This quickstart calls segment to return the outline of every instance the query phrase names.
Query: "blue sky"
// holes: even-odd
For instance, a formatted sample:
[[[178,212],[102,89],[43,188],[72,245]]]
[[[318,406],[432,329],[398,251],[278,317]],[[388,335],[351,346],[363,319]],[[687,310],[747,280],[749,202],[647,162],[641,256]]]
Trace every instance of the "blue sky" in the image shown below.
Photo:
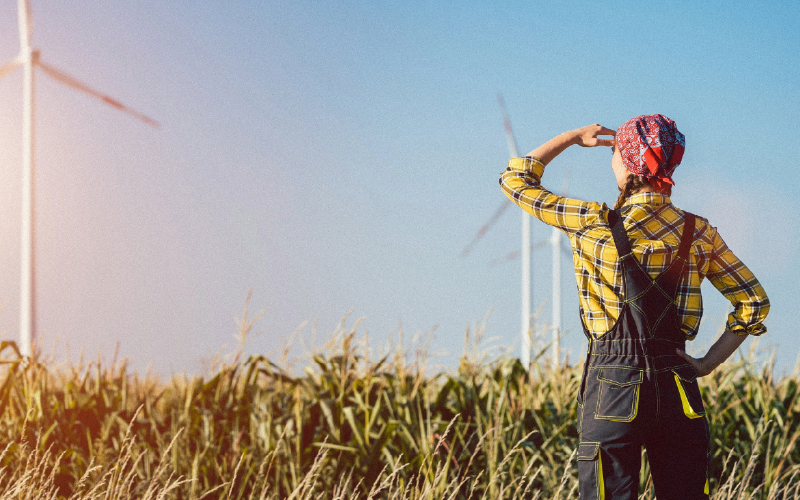
[[[311,320],[321,343],[345,314],[373,339],[432,332],[432,349],[452,354],[438,360],[451,365],[462,348],[465,329],[488,316],[487,335],[513,350],[519,342],[519,262],[489,267],[491,261],[519,247],[519,213],[510,209],[465,260],[458,254],[504,199],[496,182],[508,158],[496,97],[502,91],[522,154],[564,130],[596,122],[612,128],[641,113],[662,113],[674,119],[687,138],[687,152],[675,175],[675,204],[706,217],[761,280],[773,303],[763,343],[777,347],[779,364],[792,367],[800,346],[794,323],[798,223],[794,214],[800,180],[799,64],[798,3],[689,2],[649,5],[638,3],[436,3],[139,1],[123,2],[33,0],[36,42],[43,59],[162,122],[157,131],[40,75],[37,84],[37,174],[41,342],[47,353],[58,338],[57,357],[68,343],[71,356],[112,352],[117,344],[137,369],[152,365],[157,372],[195,370],[232,338],[248,290],[253,287],[252,309],[267,308],[248,351],[278,353],[297,326]],[[5,236],[0,243],[0,331],[5,339],[16,337],[18,320],[21,72],[0,80],[0,229]],[[543,184],[558,189],[568,171],[574,197],[610,202],[617,198],[608,151],[570,149],[548,167]],[[575,360],[584,349],[570,262],[562,261],[565,343]],[[710,285],[704,288],[706,316],[697,344],[707,345],[726,315],[726,301]],[[0,60],[11,60],[18,51],[15,1],[0,6]],[[534,303],[550,298],[550,254],[534,253]],[[549,229],[534,221],[533,241],[549,237]],[[299,332],[310,343],[312,324]]]

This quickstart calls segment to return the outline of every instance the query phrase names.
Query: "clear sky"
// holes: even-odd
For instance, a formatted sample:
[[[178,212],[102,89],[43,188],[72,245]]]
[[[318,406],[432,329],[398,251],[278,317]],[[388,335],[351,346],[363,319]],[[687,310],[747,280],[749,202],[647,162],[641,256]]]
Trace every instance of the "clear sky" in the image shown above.
[[[45,352],[59,339],[57,352],[112,353],[116,345],[138,370],[151,364],[157,372],[195,371],[224,344],[230,344],[248,290],[253,287],[252,310],[267,309],[248,352],[276,353],[304,320],[316,321],[318,343],[327,337],[345,313],[376,341],[396,335],[400,324],[406,335],[432,332],[434,350],[460,355],[467,325],[475,326],[489,313],[486,335],[515,350],[519,342],[519,261],[488,265],[519,246],[520,210],[509,210],[465,260],[458,254],[504,200],[496,180],[509,158],[495,95],[502,91],[522,154],[564,130],[597,122],[614,129],[631,116],[660,112],[674,119],[687,138],[687,152],[675,175],[674,203],[708,218],[761,281],[773,302],[764,343],[778,348],[778,362],[791,368],[800,348],[796,325],[799,223],[794,212],[800,189],[800,29],[800,3],[787,1],[758,4],[739,2],[545,2],[243,2],[138,0],[126,2],[33,0],[34,40],[44,60],[162,122],[158,131],[38,73],[37,87],[37,154],[39,322]],[[18,326],[22,76],[19,70],[0,81],[0,328],[3,338],[16,338]],[[617,197],[608,150],[568,150],[548,167],[543,183],[557,191],[569,171],[571,196],[611,203]],[[563,259],[564,342],[575,360],[584,349],[570,260]],[[0,3],[0,62],[14,58],[19,50],[15,1]],[[706,345],[724,319],[727,302],[705,284],[706,312],[698,343]],[[534,303],[550,298],[550,254],[534,253]],[[533,241],[549,238],[549,228],[534,220]],[[311,341],[310,324],[299,335]],[[453,356],[438,359],[452,366]]]

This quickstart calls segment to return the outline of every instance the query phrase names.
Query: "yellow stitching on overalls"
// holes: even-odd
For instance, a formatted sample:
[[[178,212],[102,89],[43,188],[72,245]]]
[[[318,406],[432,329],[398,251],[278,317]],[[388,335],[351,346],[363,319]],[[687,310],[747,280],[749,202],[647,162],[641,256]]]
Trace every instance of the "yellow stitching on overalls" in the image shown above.
[[[633,368],[629,365],[621,365],[611,364],[607,365],[603,365],[598,367],[591,368],[590,370],[595,370],[595,371],[607,368],[624,368],[629,369]]]
[[[600,372],[596,376],[597,380],[611,383],[618,386],[623,387],[642,383],[644,375],[644,369],[628,366],[630,365],[604,365],[595,368],[598,370],[602,370],[608,368],[616,367],[628,369],[631,372],[638,372],[638,379],[634,382],[621,383],[609,378],[601,377]]]
[[[650,326],[649,321],[645,321],[644,324],[647,330],[646,333],[647,338],[654,338],[653,328]],[[640,313],[644,318],[648,317],[644,310],[638,306],[634,303],[630,303],[629,305],[640,312]]]
[[[642,372],[653,373],[674,372],[675,369],[691,366],[686,364],[657,369],[652,368],[646,369],[641,369],[633,367],[629,365],[618,365],[610,364],[608,365],[603,365],[598,367],[590,368],[590,370],[597,370],[605,368],[619,368],[634,369]],[[674,357],[676,355],[664,355],[666,356],[652,357],[650,358]]]
[[[690,405],[682,384],[681,380],[677,374],[674,375],[681,399],[683,410],[686,416],[691,419],[701,418],[703,415],[697,413]]]
[[[598,392],[597,401],[595,411],[595,418],[599,419],[626,423],[634,420],[638,412],[639,390],[641,383],[633,385],[635,391],[634,400],[632,404],[631,411],[627,419],[615,419],[608,416],[601,416],[599,413],[600,403],[602,399],[603,387],[608,385],[610,383],[602,380]]]
[[[655,282],[651,279],[651,283],[642,291],[638,294],[633,297],[624,299],[624,302],[629,303],[630,303],[641,297],[646,294],[649,290],[655,286]]]
[[[665,354],[667,355],[653,356],[648,357],[652,359],[671,358],[676,358],[678,354]],[[646,371],[652,372],[656,372],[671,371],[676,367],[671,367],[656,369],[649,369]],[[630,368],[632,365],[607,365],[603,364],[602,367],[617,367]],[[601,353],[597,353],[590,356],[621,356],[616,354]],[[646,357],[645,355],[635,354],[625,354],[624,357]]]
[[[643,309],[634,303],[630,303],[629,305],[634,308],[642,314],[645,318],[647,317],[646,314]]]
[[[654,330],[657,330],[660,323],[664,318],[669,311],[670,313],[670,307],[675,305],[674,302],[669,305],[665,307],[661,314],[654,324],[653,327]]]
[[[669,293],[668,293],[659,285],[655,279],[653,279],[653,283],[654,287],[658,290],[668,299],[673,299],[673,297],[671,297]]]
[[[666,296],[670,298],[669,294],[668,294],[658,285],[657,280],[658,278],[668,272],[671,265],[669,266],[663,271],[655,278],[652,278],[648,272],[644,269],[643,265],[639,261],[635,259],[634,261],[637,266],[642,272],[650,281],[650,283],[644,291],[634,297],[630,299],[626,299],[626,302],[630,300],[634,300],[640,297],[646,293],[650,288],[655,287],[659,289]]]
[[[625,338],[619,339],[604,339],[601,337],[593,341],[599,344],[605,343],[618,342],[627,342],[631,340]],[[680,346],[681,342],[663,338],[659,338],[658,341],[662,342],[675,344],[676,346]]]
[[[638,408],[639,396],[640,392],[639,390],[640,386],[636,384],[635,389],[635,394],[634,399],[631,410],[630,417],[626,419],[617,419],[607,418],[607,420],[618,422],[626,423],[631,422],[636,418],[638,412]]]

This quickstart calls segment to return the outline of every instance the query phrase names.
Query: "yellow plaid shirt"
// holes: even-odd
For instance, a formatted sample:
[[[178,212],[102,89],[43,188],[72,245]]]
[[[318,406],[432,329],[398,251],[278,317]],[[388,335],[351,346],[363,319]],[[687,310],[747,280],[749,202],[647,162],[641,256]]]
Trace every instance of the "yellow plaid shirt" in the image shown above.
[[[622,273],[616,248],[607,222],[608,205],[556,196],[539,184],[545,167],[538,158],[512,158],[500,178],[501,189],[511,200],[536,218],[563,231],[570,239],[579,294],[580,310],[584,323],[596,339],[612,328],[621,311]],[[703,309],[700,285],[705,277],[735,306],[727,319],[727,330],[737,334],[761,335],[767,331],[763,322],[769,310],[769,301],[763,288],[753,274],[729,249],[714,227],[705,219],[698,216],[689,262],[678,291],[677,308],[686,338],[691,341],[697,334]],[[631,196],[620,211],[635,256],[650,275],[654,278],[670,265],[677,253],[683,228],[683,212],[674,206],[666,195],[648,192]]]

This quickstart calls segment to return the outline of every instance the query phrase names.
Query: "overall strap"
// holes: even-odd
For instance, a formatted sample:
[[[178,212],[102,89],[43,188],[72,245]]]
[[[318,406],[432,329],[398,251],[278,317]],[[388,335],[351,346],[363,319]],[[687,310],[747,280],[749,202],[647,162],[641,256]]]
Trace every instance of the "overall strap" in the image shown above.
[[[688,212],[684,212],[684,226],[678,253],[678,257],[682,258],[684,261],[688,260],[691,247],[694,240],[695,224],[696,219],[694,214]]]
[[[613,210],[608,212],[608,219],[614,241],[620,260],[621,260],[633,252],[632,251],[628,237],[623,224],[621,215],[619,210]]]

